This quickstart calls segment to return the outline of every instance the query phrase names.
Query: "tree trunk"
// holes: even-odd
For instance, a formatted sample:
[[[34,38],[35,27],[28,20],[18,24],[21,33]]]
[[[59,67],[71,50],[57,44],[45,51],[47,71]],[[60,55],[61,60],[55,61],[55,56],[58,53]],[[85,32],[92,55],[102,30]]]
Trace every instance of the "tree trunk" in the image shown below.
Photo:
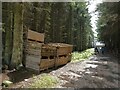
[[[4,59],[3,63],[9,66],[11,58],[12,52],[11,53],[12,49],[12,21],[13,17],[12,19],[11,5],[10,3],[7,3],[7,9],[8,11],[6,13],[6,18],[7,20],[5,22],[5,48],[4,55]]]
[[[11,64],[12,68],[16,68],[20,63],[21,65],[22,60],[23,46],[23,4],[22,3],[18,3],[18,2],[14,4],[14,25],[13,40],[13,50]]]

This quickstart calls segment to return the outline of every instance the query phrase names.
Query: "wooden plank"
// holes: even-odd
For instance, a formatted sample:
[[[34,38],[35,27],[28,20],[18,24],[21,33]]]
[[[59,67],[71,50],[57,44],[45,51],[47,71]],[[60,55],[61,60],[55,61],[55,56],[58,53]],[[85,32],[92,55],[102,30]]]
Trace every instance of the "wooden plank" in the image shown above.
[[[28,41],[26,47],[27,49],[31,48],[32,49],[40,49],[41,50],[43,43],[39,43],[34,41]]]
[[[41,56],[41,51],[39,50],[32,49],[28,49],[27,51],[26,49],[26,54],[34,56]]]
[[[55,53],[41,53],[41,56],[46,56],[50,57],[51,56],[55,56]]]
[[[41,56],[37,56],[35,57],[28,55],[26,57],[26,62],[36,62],[40,63],[40,60]]]
[[[73,45],[62,43],[50,43],[47,45],[51,46],[56,47],[73,47]]]
[[[44,34],[43,33],[39,33],[31,30],[28,30],[28,37],[26,37],[30,40],[39,41],[40,42],[44,42]]]

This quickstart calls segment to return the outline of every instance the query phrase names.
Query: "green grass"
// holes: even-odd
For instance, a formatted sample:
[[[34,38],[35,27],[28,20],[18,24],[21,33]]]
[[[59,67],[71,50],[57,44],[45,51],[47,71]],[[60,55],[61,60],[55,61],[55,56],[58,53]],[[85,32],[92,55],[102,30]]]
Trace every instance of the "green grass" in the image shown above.
[[[75,62],[82,61],[88,58],[94,53],[94,49],[92,48],[90,49],[88,49],[84,51],[80,52],[73,52],[72,54],[72,58],[71,62]]]
[[[58,82],[58,78],[54,76],[46,74],[42,74],[39,78],[34,78],[34,80],[30,87],[33,88],[50,88],[55,86]]]

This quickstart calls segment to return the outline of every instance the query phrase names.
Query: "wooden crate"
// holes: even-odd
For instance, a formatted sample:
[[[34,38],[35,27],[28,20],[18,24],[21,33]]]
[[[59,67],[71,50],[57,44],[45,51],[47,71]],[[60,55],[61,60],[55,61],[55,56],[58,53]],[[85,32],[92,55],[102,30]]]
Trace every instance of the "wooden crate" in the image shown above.
[[[34,69],[35,70],[39,70],[39,66],[41,58],[41,50],[44,40],[44,34],[43,33],[39,33],[31,30],[26,30],[26,32],[24,36],[24,52],[23,50],[24,56],[23,54],[24,58],[22,62],[23,62],[23,66],[24,65],[28,68]]]
[[[50,44],[46,44],[42,46],[41,55],[43,57],[48,57],[51,59],[54,59],[52,61],[52,66],[50,61],[49,63],[49,59],[46,58],[46,60],[42,60],[42,63],[39,65],[44,65],[39,67],[44,68],[42,67],[46,68],[49,68],[49,64],[51,68],[53,66],[54,67],[55,65],[55,67],[66,64],[67,63],[71,60],[71,56],[72,48],[73,46],[68,44],[58,43],[48,43]],[[49,57],[53,57],[55,58],[51,58]]]
[[[31,68],[31,69],[39,71],[39,67],[41,56],[41,48],[43,44],[44,43],[35,42],[37,41],[32,41],[28,40],[28,42],[26,46],[26,52],[25,50],[26,54],[26,59],[25,63],[26,61],[26,66],[27,68]]]

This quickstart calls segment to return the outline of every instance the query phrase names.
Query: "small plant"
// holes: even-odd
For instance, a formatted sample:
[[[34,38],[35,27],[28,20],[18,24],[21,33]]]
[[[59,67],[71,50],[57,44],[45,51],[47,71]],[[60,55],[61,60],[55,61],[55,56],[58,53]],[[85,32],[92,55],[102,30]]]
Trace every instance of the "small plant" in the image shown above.
[[[2,84],[3,87],[8,87],[12,84],[14,83],[8,80],[4,80]]]
[[[71,62],[83,61],[84,60],[88,58],[94,53],[94,49],[92,48],[93,49],[88,49],[82,52],[73,52],[72,54],[72,58]]]
[[[34,80],[30,87],[35,88],[50,88],[55,86],[58,82],[58,78],[51,75],[46,74],[42,74],[39,78],[34,78]]]

